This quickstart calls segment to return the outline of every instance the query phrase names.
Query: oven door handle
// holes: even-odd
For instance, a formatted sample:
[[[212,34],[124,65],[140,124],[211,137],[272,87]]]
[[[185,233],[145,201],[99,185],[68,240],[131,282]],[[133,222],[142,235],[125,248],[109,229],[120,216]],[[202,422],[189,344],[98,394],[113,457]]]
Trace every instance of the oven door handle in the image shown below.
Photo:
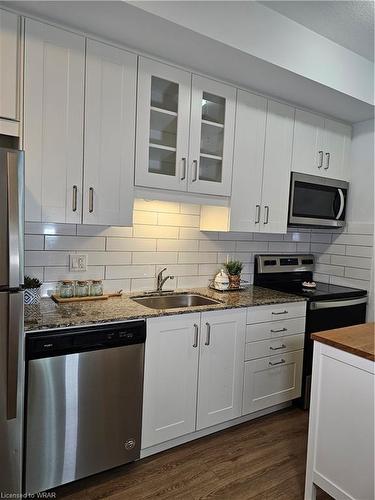
[[[343,192],[341,188],[338,188],[338,192],[340,199],[340,207],[338,213],[335,218],[337,219],[335,220],[339,220],[344,210],[345,204],[345,200]]]
[[[367,303],[368,299],[367,297],[362,297],[357,299],[342,300],[338,300],[315,302],[311,302],[309,305],[309,309],[314,311],[315,310],[326,309],[330,308],[345,307],[353,306],[362,304]]]

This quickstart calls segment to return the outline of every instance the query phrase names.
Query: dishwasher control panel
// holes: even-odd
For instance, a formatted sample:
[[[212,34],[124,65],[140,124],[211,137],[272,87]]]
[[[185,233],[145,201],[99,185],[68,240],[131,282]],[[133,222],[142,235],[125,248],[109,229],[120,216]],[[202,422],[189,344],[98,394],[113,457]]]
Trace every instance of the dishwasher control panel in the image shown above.
[[[58,329],[29,334],[26,340],[26,356],[27,360],[63,355],[75,352],[79,352],[144,343],[146,338],[146,323],[144,320],[106,325],[96,325],[88,327],[80,327],[64,329]]]

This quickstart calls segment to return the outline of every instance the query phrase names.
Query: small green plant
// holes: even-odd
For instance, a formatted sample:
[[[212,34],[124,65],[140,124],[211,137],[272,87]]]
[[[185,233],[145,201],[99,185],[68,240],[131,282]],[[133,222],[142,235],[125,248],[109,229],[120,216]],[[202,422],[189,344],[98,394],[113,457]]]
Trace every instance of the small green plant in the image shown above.
[[[237,260],[231,260],[224,264],[225,268],[229,276],[240,276],[243,268],[243,263]]]
[[[29,276],[25,276],[24,281],[24,287],[27,289],[34,289],[39,288],[42,286],[42,282],[38,279],[36,278],[32,278]]]

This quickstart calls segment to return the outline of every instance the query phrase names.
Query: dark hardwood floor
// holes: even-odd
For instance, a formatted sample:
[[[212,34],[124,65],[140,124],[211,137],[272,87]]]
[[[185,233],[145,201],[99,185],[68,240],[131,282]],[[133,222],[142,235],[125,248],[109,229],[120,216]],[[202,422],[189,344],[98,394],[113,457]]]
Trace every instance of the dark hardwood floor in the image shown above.
[[[308,414],[302,410],[291,408],[217,433],[131,464],[66,485],[55,490],[58,499],[69,499],[154,500],[194,500],[203,499],[242,500],[254,499],[265,500],[303,500],[307,438]],[[321,500],[331,498],[322,493],[317,496]]]

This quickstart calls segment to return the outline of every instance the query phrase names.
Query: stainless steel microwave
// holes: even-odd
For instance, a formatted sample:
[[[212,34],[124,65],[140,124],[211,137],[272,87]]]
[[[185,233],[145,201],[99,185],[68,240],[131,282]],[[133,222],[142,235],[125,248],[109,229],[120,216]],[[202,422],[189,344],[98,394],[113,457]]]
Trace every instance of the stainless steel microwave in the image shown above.
[[[349,183],[344,181],[299,173],[291,172],[291,179],[288,224],[291,226],[309,226],[339,228],[345,226],[345,214]]]

